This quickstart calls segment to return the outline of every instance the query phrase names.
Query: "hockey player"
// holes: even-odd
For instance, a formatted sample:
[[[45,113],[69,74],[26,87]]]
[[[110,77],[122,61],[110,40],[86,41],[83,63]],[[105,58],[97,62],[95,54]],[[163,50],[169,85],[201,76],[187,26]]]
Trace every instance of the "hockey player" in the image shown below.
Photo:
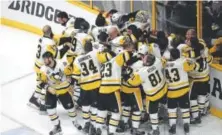
[[[177,49],[171,49],[170,52],[170,59],[166,64],[165,70],[165,74],[167,79],[168,89],[167,98],[168,96],[168,114],[170,127],[169,132],[171,134],[176,134],[176,128],[177,114],[177,110],[178,106],[181,109],[184,127],[184,130],[185,134],[189,134],[190,114],[190,108],[189,93],[190,87],[188,75],[187,71],[188,72],[199,69],[198,68],[198,64],[197,64],[193,61],[191,59],[183,58],[180,57],[180,51]]]
[[[100,68],[101,63],[103,63],[111,59],[111,55],[108,54],[110,53],[104,53],[96,51],[93,51],[92,43],[91,42],[87,42],[84,47],[85,54],[79,56],[75,59],[74,64],[73,78],[75,78],[79,82],[81,89],[81,97],[82,112],[82,116],[84,120],[84,126],[83,131],[88,134],[89,133],[90,125],[90,118],[91,116],[91,129],[94,128],[95,130],[94,124],[96,123],[92,123],[96,120],[97,102],[97,96],[101,81]]]
[[[42,57],[43,57],[44,61],[44,65],[41,69],[41,72],[39,78],[39,85],[40,87],[45,89],[46,91],[46,102],[47,112],[54,126],[53,130],[48,133],[51,135],[60,134],[62,131],[60,123],[59,117],[56,112],[57,100],[59,100],[62,104],[64,108],[68,111],[68,114],[74,126],[80,130],[81,130],[81,126],[77,123],[76,117],[76,113],[71,95],[70,95],[69,91],[71,88],[71,84],[70,79],[66,79],[66,74],[68,69],[65,68],[66,65],[60,61],[54,59],[54,58],[53,54],[49,52],[45,52]]]
[[[98,103],[98,109],[96,123],[97,121],[97,128],[96,135],[101,135],[102,133],[102,127],[105,122],[105,119],[107,115],[107,111],[111,111],[111,117],[109,121],[108,135],[114,135],[116,132],[117,127],[119,123],[120,118],[122,109],[121,106],[120,90],[121,88],[121,73],[123,65],[132,57],[132,51],[133,46],[127,36],[124,41],[123,46],[124,50],[118,54],[113,58],[109,61],[103,64],[101,68],[101,77],[102,77],[101,81],[101,85],[99,90]]]
[[[195,71],[189,72],[189,77],[192,79],[193,83],[191,92],[190,96],[191,104],[191,109],[192,117],[191,124],[197,124],[201,123],[201,115],[205,114],[204,113],[205,103],[207,94],[209,90],[209,83],[208,85],[209,79],[209,65],[213,60],[212,56],[208,54],[208,48],[202,44],[200,40],[199,41],[196,37],[192,37],[190,41],[191,43],[191,45],[194,50],[195,55],[195,59],[200,66],[199,70],[197,71]]]
[[[65,28],[70,27],[74,27],[76,29],[80,30],[84,32],[87,32],[90,27],[89,23],[83,18],[75,17],[69,17],[67,13],[65,12],[62,12],[58,13],[57,17],[59,22],[61,25],[67,27]]]
[[[152,128],[153,130],[147,135],[159,135],[160,133],[158,126],[159,122],[158,117],[158,109],[160,101],[163,99],[167,92],[167,87],[165,78],[162,71],[163,69],[163,64],[161,60],[150,54],[147,54],[143,59],[143,63],[144,67],[140,68],[138,72],[134,73],[128,80],[127,78],[129,77],[124,77],[130,85],[135,86],[137,86],[142,85],[143,89],[147,96],[146,97],[146,101],[147,111],[149,112],[150,116],[150,120]]]
[[[98,37],[102,31],[103,32],[104,32],[108,34],[108,32],[112,27],[116,27],[116,28],[118,27],[111,25],[106,26],[96,27],[97,26],[92,27],[90,32],[88,33],[93,36],[94,40],[97,41],[99,40]]]
[[[128,121],[129,123],[129,119],[131,116],[132,125],[131,135],[141,135],[146,133],[144,131],[140,131],[138,130],[140,123],[141,117],[141,113],[143,110],[143,103],[142,99],[141,90],[139,86],[132,86],[123,80],[122,81],[121,94],[123,105],[122,121],[121,121],[119,126],[120,130],[119,132],[123,132],[126,131],[129,126]],[[133,56],[130,61],[127,62],[127,66],[124,67],[123,74],[130,75],[128,76],[132,75],[132,73],[136,72],[141,68],[143,67],[143,63],[138,53],[134,53]],[[132,115],[131,113],[132,111]]]
[[[47,25],[42,28],[43,33],[43,38],[42,36],[39,40],[36,56],[35,64],[35,68],[34,68],[37,75],[38,77],[40,69],[43,64],[44,64],[42,55],[47,51],[51,52],[55,58],[62,58],[66,52],[70,49],[71,45],[72,44],[66,43],[64,43],[62,48],[60,49],[57,48],[57,43],[53,38],[53,33],[51,28],[49,25]],[[37,85],[36,88],[36,89],[33,95],[30,99],[29,102],[37,107],[41,106],[40,107],[40,114],[41,112],[43,113],[45,112],[45,108],[44,103],[45,102],[44,97],[45,99],[45,93],[41,91],[41,87]],[[40,97],[41,99],[41,105],[39,105],[38,100]]]

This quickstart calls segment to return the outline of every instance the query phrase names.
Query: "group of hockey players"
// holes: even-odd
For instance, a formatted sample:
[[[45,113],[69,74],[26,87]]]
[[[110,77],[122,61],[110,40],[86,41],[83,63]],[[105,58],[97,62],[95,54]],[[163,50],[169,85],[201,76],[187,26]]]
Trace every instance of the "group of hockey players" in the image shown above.
[[[54,127],[49,134],[52,135],[62,134],[61,121],[56,111],[57,103],[61,104],[67,112],[75,128],[86,134],[93,135],[102,135],[105,131],[109,135],[115,135],[119,133],[128,132],[133,135],[142,135],[147,133],[139,127],[142,123],[148,120],[152,128],[147,134],[150,135],[160,135],[159,125],[163,118],[159,114],[160,107],[164,109],[168,117],[169,129],[169,134],[176,134],[176,128],[179,108],[183,120],[184,134],[189,134],[189,128],[190,124],[201,124],[201,119],[207,112],[209,105],[208,97],[209,91],[209,66],[213,60],[204,41],[197,38],[195,30],[189,29],[184,37],[180,35],[173,34],[168,34],[162,31],[154,32],[150,30],[150,17],[146,11],[138,11],[127,14],[122,14],[113,9],[106,13],[100,12],[96,19],[95,25],[91,25],[84,18],[70,18],[66,12],[60,12],[57,17],[59,22],[64,26],[64,31],[59,35],[54,35],[51,27],[47,25],[42,28],[43,35],[39,40],[36,56],[35,69],[37,76],[37,83],[35,91],[30,99],[30,104],[35,105],[42,113],[46,112],[50,119]],[[82,124],[77,119],[77,110],[81,110]]]

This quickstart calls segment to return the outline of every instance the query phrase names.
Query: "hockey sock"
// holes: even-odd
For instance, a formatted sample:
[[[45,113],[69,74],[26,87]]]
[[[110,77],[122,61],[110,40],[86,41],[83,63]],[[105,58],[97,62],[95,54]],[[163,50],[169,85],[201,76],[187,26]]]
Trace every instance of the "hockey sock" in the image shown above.
[[[171,127],[173,125],[176,124],[177,116],[177,108],[173,108],[175,109],[168,109],[168,113],[169,123]]]
[[[90,121],[90,111],[89,113],[90,109],[90,106],[82,106],[82,117],[84,121],[84,126],[85,124],[85,123]]]
[[[192,100],[190,101],[191,109],[191,113],[193,118],[197,118],[199,115],[199,108],[197,102],[197,100]]]
[[[36,88],[33,96],[36,98],[39,98],[41,94],[42,88],[38,85],[36,85]]]
[[[105,118],[107,117],[107,113],[109,112],[105,111],[98,110],[97,112],[96,125],[97,128],[102,128],[102,127],[105,123]]]
[[[151,125],[153,130],[157,130],[159,122],[158,117],[158,113],[152,113],[154,114],[150,114],[150,119]]]
[[[41,105],[45,105],[45,100],[46,90],[44,89],[41,90],[40,103]]]
[[[203,114],[205,106],[206,96],[207,95],[199,95],[198,98],[198,102],[199,110],[201,113],[202,114]]]
[[[132,118],[132,127],[135,128],[139,128],[141,117],[141,112],[139,111],[135,111],[137,112],[133,112],[132,116],[131,120]]]
[[[189,124],[190,122],[190,110],[188,109],[181,109],[183,121],[184,124],[187,123]]]
[[[118,126],[121,114],[119,113],[113,113],[113,111],[109,122],[109,133],[115,133]]]
[[[75,103],[77,103],[78,100],[80,96],[80,89],[78,85],[77,88],[75,86],[73,97]]]
[[[75,110],[74,107],[70,109],[67,109],[69,117],[70,117],[73,122],[77,121],[76,120],[76,117],[77,115]]]
[[[130,117],[130,115],[131,107],[129,107],[123,106],[122,119],[124,123],[127,123]]]
[[[90,118],[91,120],[91,124],[95,125],[97,116],[97,108],[93,107],[91,107],[90,110],[90,114],[91,114]]]
[[[51,121],[54,126],[58,125],[59,123],[59,117],[58,116],[55,108],[51,109],[47,109],[48,116],[49,116]]]

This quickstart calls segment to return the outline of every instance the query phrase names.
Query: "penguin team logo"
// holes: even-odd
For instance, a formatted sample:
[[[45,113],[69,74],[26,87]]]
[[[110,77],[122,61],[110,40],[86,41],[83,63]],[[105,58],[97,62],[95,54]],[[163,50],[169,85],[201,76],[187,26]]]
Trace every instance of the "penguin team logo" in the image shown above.
[[[8,8],[12,10],[19,11],[25,14],[27,14],[35,16],[40,18],[44,18],[49,21],[54,21],[52,22],[58,23],[57,14],[62,11],[61,10],[53,8],[52,6],[48,6],[38,2],[34,1],[30,1],[26,0],[27,1],[12,1],[9,6]],[[69,15],[70,17],[74,17],[73,15]]]

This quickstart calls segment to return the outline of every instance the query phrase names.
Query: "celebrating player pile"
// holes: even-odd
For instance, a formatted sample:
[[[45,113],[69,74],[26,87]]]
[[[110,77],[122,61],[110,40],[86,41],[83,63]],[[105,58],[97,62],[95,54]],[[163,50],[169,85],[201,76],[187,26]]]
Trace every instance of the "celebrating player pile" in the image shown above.
[[[36,89],[33,95],[30,99],[30,105],[37,107],[41,113],[47,113],[54,126],[53,130],[50,131],[50,135],[62,134],[61,120],[56,112],[57,101],[59,101],[68,112],[68,114],[75,128],[86,134],[93,135],[103,135],[105,131],[109,135],[114,135],[130,131],[131,135],[142,135],[147,133],[149,135],[160,135],[159,125],[162,119],[159,113],[160,105],[168,114],[168,118],[169,124],[169,134],[176,134],[176,128],[178,112],[176,108],[180,108],[183,120],[184,134],[189,134],[190,130],[190,124],[197,124],[201,123],[201,117],[207,114],[207,110],[209,106],[208,98],[209,88],[209,66],[212,62],[213,58],[208,52],[208,48],[203,40],[197,38],[195,31],[191,29],[187,31],[186,40],[180,36],[173,34],[168,35],[161,31],[154,33],[150,31],[150,18],[146,11],[138,11],[127,14],[122,14],[115,10],[112,10],[105,15],[101,12],[97,17],[95,24],[91,26],[84,18],[69,18],[66,12],[59,12],[58,17],[59,21],[65,28],[62,34],[57,36],[54,35],[50,26],[46,25],[43,29],[43,37],[39,39],[38,50],[36,56],[35,69],[37,76],[37,84]],[[149,120],[152,130],[142,130],[140,127],[144,122]],[[81,108],[83,123],[79,123],[76,118],[77,115],[76,110]],[[148,120],[141,116],[149,116]]]

